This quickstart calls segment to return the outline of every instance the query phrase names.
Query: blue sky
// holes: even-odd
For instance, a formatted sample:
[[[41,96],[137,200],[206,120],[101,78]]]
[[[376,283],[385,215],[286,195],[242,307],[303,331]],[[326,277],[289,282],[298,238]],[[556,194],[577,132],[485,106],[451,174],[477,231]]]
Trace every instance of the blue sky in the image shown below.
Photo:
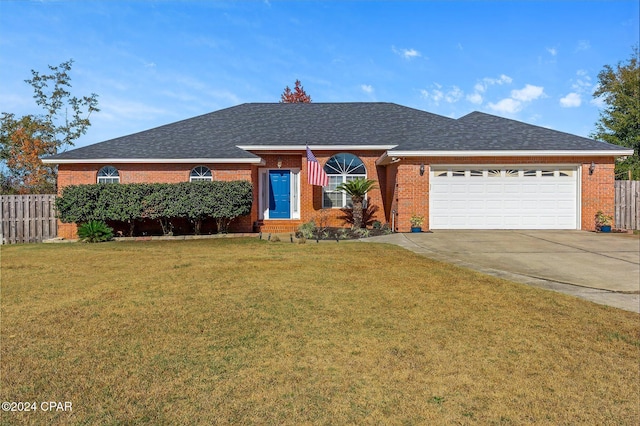
[[[46,73],[47,67],[73,58],[72,90],[77,96],[97,92],[101,111],[92,117],[92,127],[75,145],[83,146],[247,102],[278,102],[284,87],[299,79],[314,102],[391,102],[455,118],[476,110],[584,136],[593,131],[601,106],[592,96],[602,66],[628,60],[639,37],[639,1],[628,1],[326,1],[28,1],[0,0],[0,111],[24,114],[39,112],[27,83],[31,68]]]

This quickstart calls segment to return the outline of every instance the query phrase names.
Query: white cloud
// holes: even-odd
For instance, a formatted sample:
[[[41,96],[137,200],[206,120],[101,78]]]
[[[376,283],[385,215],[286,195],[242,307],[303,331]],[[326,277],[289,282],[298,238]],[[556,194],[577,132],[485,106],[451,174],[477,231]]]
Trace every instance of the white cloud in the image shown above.
[[[481,99],[478,96],[486,91],[489,86],[498,85],[509,84],[512,82],[512,78],[502,73],[498,78],[494,78],[486,77],[480,81],[475,84],[474,88],[476,96],[471,95],[476,101],[475,103],[481,103],[476,100]]]
[[[578,77],[572,84],[572,88],[575,92],[580,93],[587,93],[593,90],[593,85],[591,79],[586,70],[579,70],[575,73]]]
[[[485,77],[482,81],[487,85],[496,85],[508,84],[512,83],[512,78],[506,75],[502,74],[501,74],[498,79],[491,78]]]
[[[373,92],[374,90],[372,86],[371,85],[367,85],[363,84],[359,87],[366,93],[370,93],[369,94]]]
[[[505,98],[507,99],[503,99],[497,103],[489,103],[488,105],[491,110],[502,113],[512,114],[516,113],[520,111],[522,107],[522,103],[520,101],[509,98]]]
[[[440,90],[436,88],[430,91],[425,89],[420,90],[422,97],[433,102],[437,105],[439,102],[444,96],[443,92]],[[437,87],[440,85],[434,84]]]
[[[463,91],[458,87],[457,86],[453,86],[451,90],[446,93],[445,100],[449,103],[454,103],[460,100],[464,95]]]
[[[496,103],[489,103],[488,107],[494,111],[501,113],[514,114],[522,110],[524,103],[529,102],[544,96],[544,91],[543,87],[526,84],[524,88],[517,90],[511,90],[511,97],[503,99]]]
[[[398,49],[393,46],[392,47],[392,51],[405,59],[411,59],[422,56],[421,55],[421,53],[413,48],[409,49]]]
[[[444,88],[441,84],[434,82],[429,90],[425,89],[420,90],[421,96],[437,105],[443,100],[449,103],[455,103],[464,97],[464,93],[459,87],[454,85],[448,90]]]
[[[494,78],[486,77],[479,81],[474,85],[474,93],[467,95],[466,99],[470,102],[478,105],[482,104],[483,100],[482,94],[486,92],[489,86],[498,85],[510,84],[512,82],[512,78],[502,73],[498,78]]]
[[[467,95],[466,99],[470,102],[476,104],[482,104],[483,100],[483,98],[481,94],[477,92],[475,92],[475,93]]]
[[[585,51],[590,49],[591,47],[590,42],[587,40],[580,40],[576,48],[576,51]]]
[[[526,84],[524,88],[519,90],[511,90],[511,97],[516,100],[525,101],[525,102],[534,100],[542,96],[544,93],[543,87]]]
[[[578,107],[580,106],[582,102],[581,95],[577,93],[573,92],[560,99],[560,105],[563,107],[567,108],[574,107]]]
[[[557,49],[555,48],[547,48],[546,50],[548,51],[550,55],[555,56],[557,55]]]

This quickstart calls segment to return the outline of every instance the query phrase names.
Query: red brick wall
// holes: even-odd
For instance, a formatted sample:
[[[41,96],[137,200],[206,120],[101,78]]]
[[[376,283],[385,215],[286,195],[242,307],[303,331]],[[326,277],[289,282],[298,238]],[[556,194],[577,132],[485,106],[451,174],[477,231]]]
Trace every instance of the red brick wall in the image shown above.
[[[282,159],[282,168],[300,168],[300,205],[301,221],[306,222],[317,219],[322,215],[326,214],[329,226],[344,226],[343,222],[337,218],[341,213],[340,209],[327,209],[323,211],[322,204],[322,187],[314,186],[308,184],[306,152],[301,152],[295,154],[279,153],[267,154],[260,154],[266,163],[263,167],[268,168],[277,168],[277,158]],[[383,151],[348,151],[360,158],[363,162],[367,171],[367,177],[377,182],[377,188],[369,192],[372,204],[380,207],[375,219],[385,222],[385,217],[382,190],[384,183],[380,184],[380,181],[385,182],[384,167],[376,167],[375,161],[382,155]],[[345,151],[338,150],[336,151],[317,151],[313,153],[319,162],[323,166],[332,156]]]
[[[396,178],[397,188],[395,189],[398,202],[398,215],[396,219],[399,232],[408,232],[410,228],[409,218],[414,214],[424,215],[426,219],[422,229],[429,229],[428,216],[429,204],[429,166],[441,164],[458,164],[462,165],[471,164],[502,165],[535,164],[581,164],[581,180],[580,184],[581,192],[581,230],[595,230],[594,216],[598,209],[609,215],[613,215],[614,209],[614,159],[610,157],[589,158],[583,157],[527,157],[525,162],[522,157],[448,157],[426,158],[405,159],[398,163]],[[593,160],[596,165],[596,169],[593,175],[589,175],[589,168]],[[424,163],[426,168],[424,176],[419,176],[419,166]]]
[[[589,175],[590,161],[582,164],[582,203],[581,226],[584,230],[595,230],[595,215],[597,211],[601,210],[607,215],[614,216],[615,206],[615,200],[614,183],[615,179],[614,164],[612,160],[608,158],[593,159],[595,166],[593,174]]]
[[[594,230],[594,215],[599,210],[612,216],[614,211],[614,160],[610,157],[595,158],[575,157],[528,157],[526,163],[520,157],[431,157],[404,159],[400,162],[383,167],[376,167],[375,162],[384,151],[353,151],[365,164],[368,178],[376,180],[378,188],[370,192],[372,203],[380,207],[376,220],[392,223],[392,210],[397,210],[396,230],[407,233],[410,229],[409,219],[414,213],[425,217],[424,229],[429,229],[429,166],[440,164],[485,164],[489,165],[534,164],[581,164],[581,228],[587,230]],[[254,183],[253,206],[250,216],[241,218],[232,224],[231,230],[238,232],[252,232],[254,222],[258,220],[258,168],[277,168],[278,157],[282,160],[281,168],[299,168],[301,188],[300,198],[301,222],[317,219],[322,212],[322,188],[307,184],[307,162],[305,153],[284,153],[260,154],[265,161],[265,165],[232,164],[117,164],[122,183],[145,182],[163,182],[168,183],[188,181],[191,168],[201,165],[211,168],[215,180],[249,180]],[[96,183],[98,170],[106,164],[63,164],[59,166],[58,181],[59,191],[69,185]],[[59,224],[58,235],[65,238],[76,238],[76,224]],[[339,209],[326,209],[330,226],[344,226],[337,216],[341,213]],[[322,166],[330,157],[342,151],[318,151],[314,153]],[[592,159],[597,166],[595,172],[589,176],[589,169]],[[419,171],[421,164],[425,164],[425,173],[421,177]]]
[[[202,165],[210,168],[214,180],[230,181],[235,180],[248,180],[257,183],[257,169],[248,164],[138,164],[132,163],[130,164],[118,164],[114,165],[118,170],[121,183],[173,183],[189,181],[190,172],[194,167]],[[58,170],[58,191],[61,192],[64,187],[71,185],[92,184],[97,182],[97,174],[100,169],[107,164],[60,164]],[[231,224],[231,231],[244,232],[252,232],[253,222],[257,217],[257,193],[254,188],[254,201],[251,216],[239,218]],[[58,236],[69,239],[77,238],[76,224],[66,224],[58,221]]]

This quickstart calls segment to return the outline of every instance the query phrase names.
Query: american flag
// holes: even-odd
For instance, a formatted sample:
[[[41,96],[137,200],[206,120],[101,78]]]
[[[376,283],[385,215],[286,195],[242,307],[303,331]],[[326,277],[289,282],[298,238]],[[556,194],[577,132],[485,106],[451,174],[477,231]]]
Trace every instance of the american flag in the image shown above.
[[[306,151],[307,156],[308,178],[308,183],[312,185],[322,186],[323,187],[328,186],[329,180],[327,175],[310,149],[307,146]]]

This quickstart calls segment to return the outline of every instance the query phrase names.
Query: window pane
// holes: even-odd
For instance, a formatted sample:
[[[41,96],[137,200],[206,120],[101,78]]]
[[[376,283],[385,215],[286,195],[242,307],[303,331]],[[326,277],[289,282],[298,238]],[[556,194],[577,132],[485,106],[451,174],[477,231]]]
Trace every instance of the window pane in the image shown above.
[[[323,189],[323,208],[340,208],[351,204],[351,198],[341,191],[336,191],[336,189],[341,183],[352,181],[358,178],[366,178],[366,169],[363,162],[355,155],[348,153],[340,153],[331,157],[323,167],[328,176],[329,180],[328,186]]]
[[[193,169],[192,170],[190,174],[190,181],[211,181],[212,179],[212,174],[210,169],[206,167],[202,166],[198,166]]]
[[[119,172],[115,167],[111,166],[106,166],[101,168],[98,172],[97,183],[119,183]]]
[[[333,156],[328,160],[324,167],[325,172],[329,175],[334,174],[366,174],[366,170],[362,161],[355,155],[347,153],[341,153]]]

